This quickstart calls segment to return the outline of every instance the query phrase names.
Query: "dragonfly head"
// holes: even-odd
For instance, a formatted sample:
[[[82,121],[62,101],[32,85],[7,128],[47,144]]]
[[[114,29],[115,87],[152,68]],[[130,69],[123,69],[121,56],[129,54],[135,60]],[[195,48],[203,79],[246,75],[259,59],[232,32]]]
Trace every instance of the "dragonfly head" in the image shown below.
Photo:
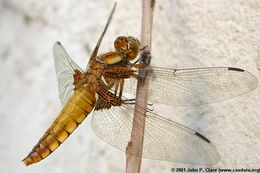
[[[128,37],[124,36],[118,36],[114,43],[115,50],[125,55],[128,60],[132,60],[136,58],[139,52],[140,43],[139,40],[133,37],[129,36]]]

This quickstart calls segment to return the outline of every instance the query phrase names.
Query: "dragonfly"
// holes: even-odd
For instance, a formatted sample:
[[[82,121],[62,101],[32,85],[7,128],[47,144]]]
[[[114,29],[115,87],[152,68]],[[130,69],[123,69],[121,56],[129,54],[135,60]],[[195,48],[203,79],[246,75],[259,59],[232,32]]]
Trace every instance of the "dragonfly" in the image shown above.
[[[246,93],[255,89],[258,84],[256,77],[249,72],[239,68],[229,67],[218,67],[175,69],[151,66],[145,66],[130,62],[137,57],[141,49],[139,40],[130,36],[121,36],[116,39],[114,43],[115,51],[97,55],[102,40],[114,13],[116,4],[111,12],[105,27],[92,53],[85,71],[80,68],[72,59],[60,42],[55,43],[53,49],[60,100],[64,106],[57,117],[32,150],[23,160],[26,165],[30,165],[38,162],[44,159],[57,149],[83,121],[93,111],[91,124],[92,128],[96,135],[113,146],[125,152],[130,139],[133,121],[137,124],[137,128],[141,127],[140,123],[133,118],[134,111],[145,112],[145,125],[142,157],[152,159],[163,160],[182,163],[197,164],[213,164],[217,163],[220,157],[216,148],[210,140],[200,133],[157,114],[150,109],[136,105],[134,108],[137,81],[143,79],[141,72],[144,68],[146,72],[145,77],[149,82],[148,96],[149,102],[180,106],[199,105],[212,103],[230,99]],[[140,154],[133,150],[128,153],[136,156],[140,156]]]

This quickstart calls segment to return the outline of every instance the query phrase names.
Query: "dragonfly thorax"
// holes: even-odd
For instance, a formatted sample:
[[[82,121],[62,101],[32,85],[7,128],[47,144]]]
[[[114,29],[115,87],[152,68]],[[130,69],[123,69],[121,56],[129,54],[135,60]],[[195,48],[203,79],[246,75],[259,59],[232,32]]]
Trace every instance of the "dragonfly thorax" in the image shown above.
[[[96,88],[99,83],[100,79],[102,75],[100,71],[101,65],[99,62],[94,62],[96,63],[91,64],[89,68],[85,74],[85,81],[87,82],[85,82],[89,87],[90,85],[93,89],[97,89]]]

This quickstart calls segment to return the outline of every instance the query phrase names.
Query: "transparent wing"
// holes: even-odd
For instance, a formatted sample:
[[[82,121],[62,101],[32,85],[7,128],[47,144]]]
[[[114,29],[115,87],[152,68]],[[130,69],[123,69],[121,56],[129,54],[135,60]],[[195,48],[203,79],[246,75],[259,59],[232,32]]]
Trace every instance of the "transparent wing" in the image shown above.
[[[106,32],[111,21],[115,11],[117,4],[116,2],[115,2],[111,11],[109,17],[107,21],[104,29],[102,33],[99,38],[98,42],[97,42],[95,47],[91,55],[91,59],[92,59],[96,57],[100,46],[103,38]]]
[[[226,100],[243,94],[255,89],[258,84],[256,77],[250,73],[241,69],[229,67],[217,67],[201,68],[179,69],[171,69],[156,67],[148,67],[149,88],[148,93],[148,99],[152,101],[172,105],[200,105],[215,102]],[[136,79],[130,79],[126,80],[125,91],[135,95],[136,89]]]
[[[60,42],[56,42],[53,47],[53,51],[55,63],[56,76],[57,76],[58,83],[58,87],[60,99],[62,105],[66,105],[65,104],[70,97],[72,96],[74,89],[74,83],[73,85],[74,80],[73,76],[75,72],[76,69],[81,71],[82,72],[83,72],[80,68],[70,57]]]
[[[142,157],[146,158],[193,164],[214,164],[220,159],[217,151],[213,144],[206,138],[199,133],[170,120],[164,118],[151,112],[147,112],[146,116],[143,149],[143,153]],[[125,151],[130,139],[133,120],[134,107],[127,105],[117,107],[113,107],[109,109],[105,109],[94,112],[92,119],[92,128],[96,135],[113,146],[123,151]],[[133,150],[130,154],[139,156]],[[136,122],[138,126],[136,127],[140,128],[140,123]],[[138,110],[142,112],[142,109]],[[134,134],[138,136],[140,134]]]

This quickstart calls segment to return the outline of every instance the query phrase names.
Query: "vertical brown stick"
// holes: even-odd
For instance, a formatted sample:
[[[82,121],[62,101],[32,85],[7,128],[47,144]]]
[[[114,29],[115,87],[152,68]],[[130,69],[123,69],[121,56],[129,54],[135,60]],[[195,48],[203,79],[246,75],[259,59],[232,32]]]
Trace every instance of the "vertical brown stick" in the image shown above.
[[[141,112],[136,109],[134,113],[134,119],[133,123],[132,128],[131,138],[126,149],[126,173],[140,173],[142,156],[143,142],[144,138],[145,122],[145,112]],[[154,5],[154,0],[142,0],[142,18],[141,41],[141,47],[146,47],[145,51],[150,51],[151,49],[151,40],[152,20],[152,16]],[[142,82],[138,81],[137,87],[136,98],[136,105],[143,107],[145,111],[147,106],[148,88],[148,80],[146,80]],[[147,61],[141,58],[146,58],[143,55],[144,52],[141,52],[141,54],[140,63],[145,62]],[[141,156],[139,157],[128,154],[129,153],[136,153],[134,154]]]

